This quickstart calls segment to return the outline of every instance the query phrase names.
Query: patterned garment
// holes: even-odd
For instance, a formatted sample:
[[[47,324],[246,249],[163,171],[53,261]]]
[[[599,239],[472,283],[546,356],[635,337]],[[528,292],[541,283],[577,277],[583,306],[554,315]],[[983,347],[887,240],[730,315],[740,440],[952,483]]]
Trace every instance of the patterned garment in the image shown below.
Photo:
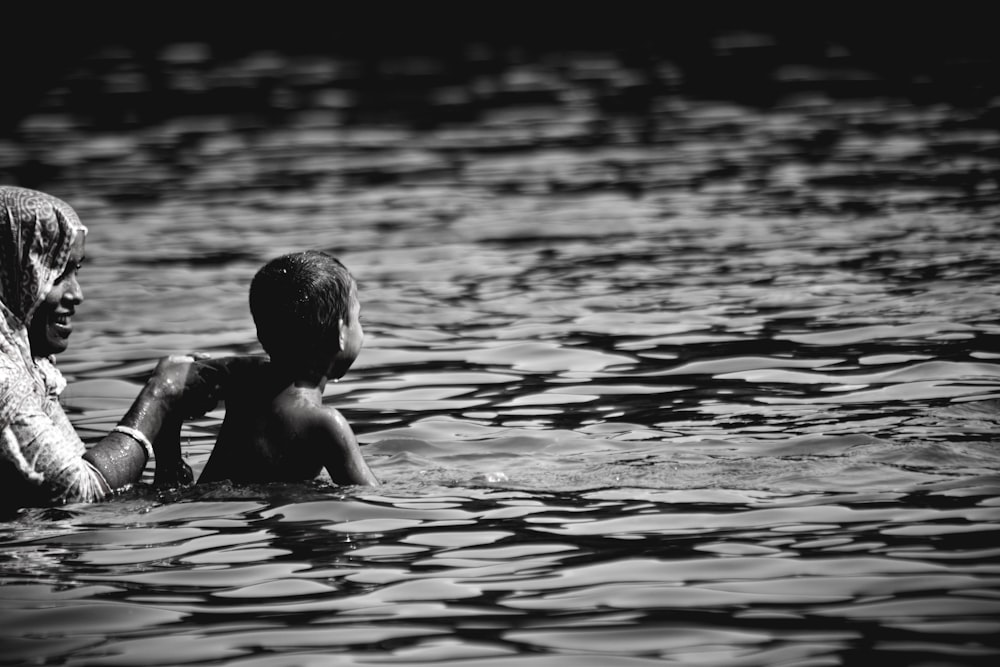
[[[20,504],[18,498],[6,497],[19,489],[34,486],[53,502],[90,501],[101,498],[103,478],[93,466],[81,457],[87,449],[75,432],[57,399],[66,384],[52,357],[34,358],[31,353],[27,330],[34,312],[65,270],[74,240],[87,232],[73,209],[59,199],[37,191],[0,185],[0,485],[0,500]]]

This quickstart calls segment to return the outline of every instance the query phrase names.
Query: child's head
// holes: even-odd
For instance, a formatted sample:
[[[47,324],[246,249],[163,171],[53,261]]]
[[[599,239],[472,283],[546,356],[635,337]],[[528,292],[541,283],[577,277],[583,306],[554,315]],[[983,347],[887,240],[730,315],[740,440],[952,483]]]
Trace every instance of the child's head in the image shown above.
[[[360,350],[362,339],[356,283],[345,267],[329,253],[311,250],[284,255],[270,261],[255,275],[250,288],[250,307],[260,342],[273,361],[299,373],[305,372],[325,374],[332,378],[340,377],[350,367]]]

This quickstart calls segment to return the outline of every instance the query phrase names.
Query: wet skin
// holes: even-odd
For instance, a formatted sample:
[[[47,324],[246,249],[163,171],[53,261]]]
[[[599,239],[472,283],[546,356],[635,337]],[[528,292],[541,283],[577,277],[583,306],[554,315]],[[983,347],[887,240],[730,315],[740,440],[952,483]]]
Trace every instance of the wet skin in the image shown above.
[[[258,358],[243,357],[212,359],[197,362],[201,373],[215,378],[208,383],[218,385],[226,405],[226,415],[211,456],[198,482],[211,482],[226,479],[239,483],[277,481],[292,482],[313,479],[325,469],[334,483],[342,485],[378,485],[377,480],[365,461],[349,424],[339,412],[323,403],[323,391],[328,380],[342,377],[358,356],[363,342],[359,302],[354,298],[348,322],[339,322],[337,342],[331,344],[330,354],[313,372],[293,373],[287,368]]]

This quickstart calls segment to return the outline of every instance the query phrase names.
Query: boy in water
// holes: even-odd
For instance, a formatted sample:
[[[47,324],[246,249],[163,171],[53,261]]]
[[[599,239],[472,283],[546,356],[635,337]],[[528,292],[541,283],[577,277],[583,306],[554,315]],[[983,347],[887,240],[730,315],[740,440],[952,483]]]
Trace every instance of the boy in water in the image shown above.
[[[271,359],[236,357],[197,361],[206,378],[217,385],[218,397],[225,401],[226,415],[212,453],[198,481],[207,482],[229,479],[235,482],[305,481],[317,477],[325,468],[333,482],[342,485],[378,485],[378,481],[366,463],[349,424],[339,412],[321,402],[327,381],[342,378],[361,350],[363,335],[356,283],[345,267],[331,255],[320,251],[306,251],[281,256],[267,263],[254,277],[248,297],[259,340]]]

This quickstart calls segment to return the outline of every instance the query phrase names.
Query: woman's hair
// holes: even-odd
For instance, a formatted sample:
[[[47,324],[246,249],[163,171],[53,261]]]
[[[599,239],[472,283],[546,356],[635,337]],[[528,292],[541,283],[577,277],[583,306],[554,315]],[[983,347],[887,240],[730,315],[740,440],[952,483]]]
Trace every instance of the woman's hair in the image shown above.
[[[356,283],[346,268],[334,256],[322,251],[310,250],[284,255],[270,261],[258,271],[252,281],[249,296],[250,308],[257,330],[258,339],[273,361],[297,369],[312,368],[318,362],[328,361],[330,353],[337,351],[340,322],[349,322],[352,299],[356,297]]]

